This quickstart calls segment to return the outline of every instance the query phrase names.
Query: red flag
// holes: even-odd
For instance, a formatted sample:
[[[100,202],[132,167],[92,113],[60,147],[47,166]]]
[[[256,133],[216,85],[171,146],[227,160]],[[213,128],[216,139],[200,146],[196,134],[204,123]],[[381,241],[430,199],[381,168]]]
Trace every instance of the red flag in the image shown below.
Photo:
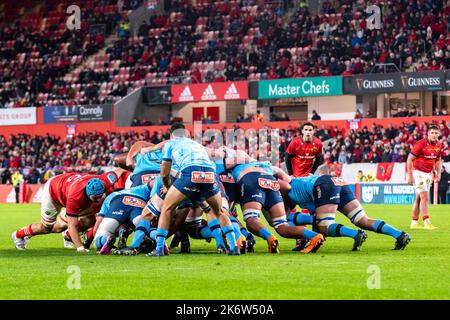
[[[394,163],[378,163],[377,167],[377,171],[376,178],[380,181],[389,181],[391,177],[394,166]]]

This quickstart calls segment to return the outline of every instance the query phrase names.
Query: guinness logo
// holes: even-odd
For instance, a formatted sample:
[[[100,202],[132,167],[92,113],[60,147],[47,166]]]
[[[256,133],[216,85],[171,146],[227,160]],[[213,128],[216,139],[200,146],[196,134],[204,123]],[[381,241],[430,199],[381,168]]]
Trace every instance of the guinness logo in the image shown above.
[[[401,76],[401,78],[402,86],[405,88],[409,87],[408,86],[408,81],[409,77],[407,76]]]
[[[356,81],[357,86],[359,90],[363,89],[363,87],[364,79],[360,78],[357,78]]]

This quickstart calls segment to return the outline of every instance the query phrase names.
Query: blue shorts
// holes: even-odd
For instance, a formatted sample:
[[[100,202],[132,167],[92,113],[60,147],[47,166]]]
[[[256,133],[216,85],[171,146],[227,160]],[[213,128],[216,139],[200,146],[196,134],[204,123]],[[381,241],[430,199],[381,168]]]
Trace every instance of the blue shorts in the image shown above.
[[[345,205],[352,201],[356,199],[355,195],[353,193],[348,185],[344,185],[341,187],[340,198],[340,202],[338,206],[338,211],[340,211],[341,212]]]
[[[323,175],[318,178],[315,183],[313,190],[314,204],[316,208],[325,205],[330,204],[334,204],[339,205],[341,201],[340,197],[341,193],[342,186],[340,182],[336,182],[331,176],[327,175]]]
[[[130,179],[132,183],[131,187],[134,187],[142,185],[148,182],[149,181],[156,180],[157,176],[159,176],[160,172],[161,171],[153,170],[146,170],[148,171],[143,171],[136,174],[131,175]]]
[[[235,182],[233,177],[232,177],[231,173],[224,173],[219,176],[219,179],[224,188],[225,192],[226,195],[229,202],[235,202],[235,203],[239,201],[239,197],[238,186]]]
[[[181,172],[179,173],[179,177],[175,180],[172,186],[185,195],[190,200],[194,203],[203,199],[207,199],[215,195],[220,192],[219,186],[217,182],[216,174],[212,168],[200,166],[191,166],[186,168]]]
[[[280,187],[278,181],[274,176],[267,174],[259,172],[249,172],[243,176],[237,184],[241,191],[240,196],[240,200],[241,206],[249,202],[256,202],[261,203],[264,209],[268,210],[274,205],[279,203],[283,203],[282,197],[279,191]]]
[[[129,195],[119,195],[111,200],[108,212],[102,216],[106,218],[111,218],[117,220],[120,224],[124,224],[130,227],[134,225],[132,221],[137,217],[140,216],[143,209],[146,205],[146,201],[138,197]]]

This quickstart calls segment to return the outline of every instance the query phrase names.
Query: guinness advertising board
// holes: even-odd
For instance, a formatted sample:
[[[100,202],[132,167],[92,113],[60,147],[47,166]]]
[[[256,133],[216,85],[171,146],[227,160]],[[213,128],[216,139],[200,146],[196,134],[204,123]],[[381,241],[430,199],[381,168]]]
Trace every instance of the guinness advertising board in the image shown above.
[[[446,90],[445,79],[445,75],[443,71],[427,71],[423,72],[399,73],[373,74],[368,74],[343,77],[343,88],[344,94],[351,94],[360,95],[372,93],[383,93],[406,92],[433,91],[437,91]]]

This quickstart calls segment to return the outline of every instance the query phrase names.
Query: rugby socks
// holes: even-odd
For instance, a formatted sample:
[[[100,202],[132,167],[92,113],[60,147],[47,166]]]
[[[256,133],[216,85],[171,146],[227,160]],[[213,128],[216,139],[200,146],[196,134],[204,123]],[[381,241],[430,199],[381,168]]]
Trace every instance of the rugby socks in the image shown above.
[[[290,213],[288,216],[288,221],[294,222],[292,223],[297,226],[302,225],[307,225],[305,224],[312,225],[313,223],[314,216],[308,214],[304,214],[300,212],[296,212],[294,213]]]
[[[138,248],[142,241],[146,235],[150,238],[150,221],[143,219],[137,223],[135,230],[134,235],[132,242],[130,246],[132,248]]]
[[[23,238],[31,236],[33,236],[32,226],[30,223],[30,225],[21,229],[17,231],[16,232],[16,237],[19,238]]]
[[[155,228],[151,228],[149,234],[149,238],[152,240],[156,241],[157,231],[157,229]]]
[[[229,218],[232,224],[234,232],[236,239],[239,239],[243,234],[241,233],[240,226],[238,221],[235,217],[231,216],[229,216]]]
[[[265,240],[268,241],[270,237],[272,234],[268,229],[264,228],[262,228],[259,232],[259,236]]]
[[[334,223],[329,225],[327,231],[327,235],[331,237],[349,237],[355,239],[358,234],[358,230],[349,228],[340,224],[339,224]]]
[[[222,236],[222,232],[220,228],[220,224],[218,219],[217,218],[211,219],[213,220],[208,221],[208,225],[213,236],[216,242],[216,246],[217,248],[220,247],[225,248],[225,245]]]
[[[418,223],[419,217],[418,217],[414,215],[412,217],[411,226],[419,224]]]
[[[319,234],[315,232],[305,228],[302,234],[302,237],[308,240],[310,240],[315,237],[315,236]]]
[[[100,236],[96,238],[95,239],[95,245],[98,250],[100,250],[107,241],[107,236],[103,235],[101,236]]]
[[[226,237],[231,251],[235,250],[236,246],[236,237],[235,235],[233,226],[231,226],[230,225],[222,228],[222,230]]]
[[[397,239],[402,233],[402,232],[385,223],[384,221],[380,220],[376,220],[373,226],[373,231],[384,234],[389,235],[394,238]]]
[[[164,255],[164,248],[166,239],[168,235],[168,230],[162,228],[158,228],[156,232],[156,252],[160,255]]]
[[[422,220],[423,218],[424,225],[430,224],[430,222],[429,215],[427,214],[423,215],[422,216]]]
[[[193,234],[189,234],[192,238],[197,239],[211,239],[213,236],[209,227],[207,226],[197,226]]]

